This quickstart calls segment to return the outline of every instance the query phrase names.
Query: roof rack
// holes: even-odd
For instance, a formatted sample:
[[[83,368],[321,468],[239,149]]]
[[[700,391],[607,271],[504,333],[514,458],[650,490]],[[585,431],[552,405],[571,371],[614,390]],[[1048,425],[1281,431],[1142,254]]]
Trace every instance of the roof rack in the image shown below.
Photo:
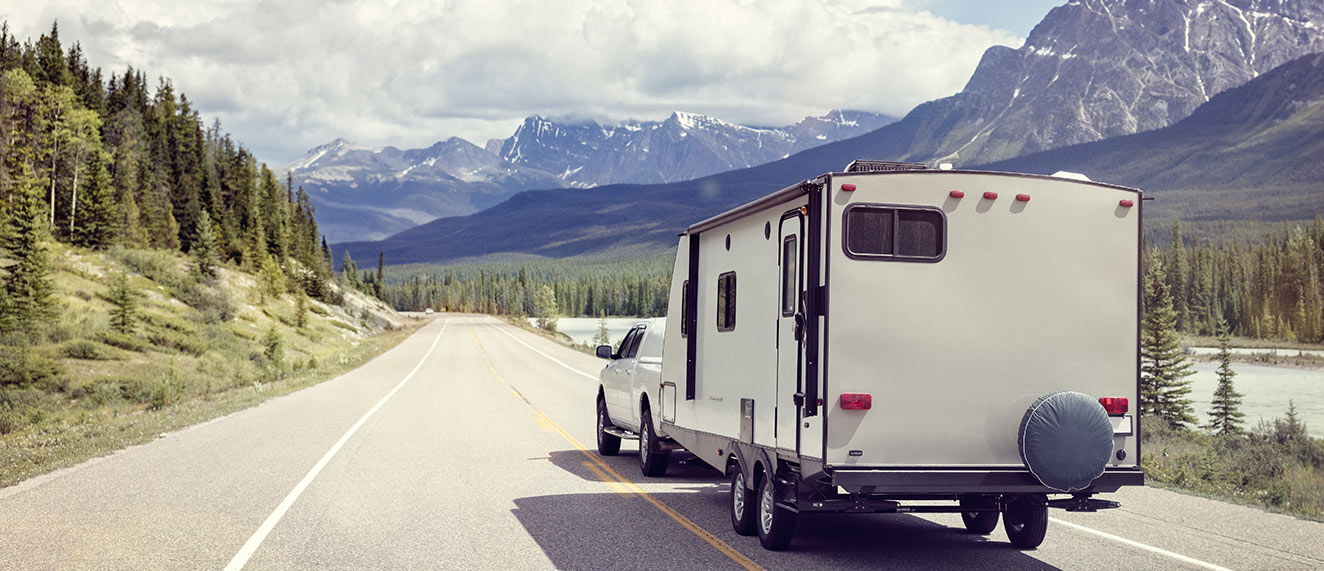
[[[845,172],[883,172],[927,170],[927,166],[923,163],[905,162],[886,161],[857,159],[846,166]]]

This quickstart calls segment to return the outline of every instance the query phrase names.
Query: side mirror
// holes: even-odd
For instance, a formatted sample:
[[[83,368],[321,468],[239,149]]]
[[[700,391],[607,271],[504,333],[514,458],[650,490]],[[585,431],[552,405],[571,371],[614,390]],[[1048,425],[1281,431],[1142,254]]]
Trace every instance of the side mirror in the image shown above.
[[[612,346],[608,345],[600,345],[596,347],[596,357],[610,360],[613,356],[613,351]]]

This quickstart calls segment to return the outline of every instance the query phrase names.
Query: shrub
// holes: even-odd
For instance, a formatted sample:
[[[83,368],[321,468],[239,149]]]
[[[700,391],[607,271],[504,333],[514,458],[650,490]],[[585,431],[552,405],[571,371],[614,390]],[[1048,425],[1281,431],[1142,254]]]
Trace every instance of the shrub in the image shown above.
[[[110,331],[99,331],[96,336],[97,341],[113,347],[130,351],[139,352],[144,352],[149,348],[147,344],[137,337],[121,333]]]
[[[93,341],[85,339],[80,339],[66,343],[63,347],[63,352],[66,357],[74,359],[95,360],[110,360],[114,358],[109,352],[103,349],[104,346]]]
[[[0,386],[16,386],[20,387],[43,386],[62,389],[65,383],[61,378],[64,369],[58,362],[27,347],[0,347]]]
[[[206,343],[200,340],[194,335],[190,335],[167,329],[148,333],[147,337],[152,344],[161,347],[175,350],[193,356],[200,356],[207,351]]]
[[[178,261],[172,253],[159,250],[142,250],[123,248],[113,248],[111,252],[111,257],[117,260],[137,273],[162,285],[173,288],[180,285],[183,274],[179,267]]]

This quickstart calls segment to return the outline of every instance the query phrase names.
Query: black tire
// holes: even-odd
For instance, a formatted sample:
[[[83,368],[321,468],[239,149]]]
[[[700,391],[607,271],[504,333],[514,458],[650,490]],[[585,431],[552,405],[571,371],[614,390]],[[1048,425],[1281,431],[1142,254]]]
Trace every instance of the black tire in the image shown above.
[[[640,426],[640,450],[639,461],[641,472],[647,477],[659,477],[664,475],[668,467],[670,452],[661,450],[651,419],[651,414],[648,408],[643,408]]]
[[[783,550],[789,546],[793,535],[797,513],[775,505],[774,485],[772,476],[765,476],[760,486],[758,494],[758,521],[756,527],[760,542],[765,549],[775,551]]]
[[[614,456],[618,454],[621,444],[621,438],[607,433],[605,429],[613,425],[609,418],[604,400],[599,398],[597,402],[597,448],[600,455],[607,456]]]
[[[729,503],[732,527],[738,535],[749,536],[755,535],[756,531],[757,512],[755,499],[757,494],[747,487],[742,469],[736,465],[736,473],[732,478],[730,499]]]
[[[1008,505],[1003,515],[1004,528],[1011,544],[1015,547],[1021,549],[1033,549],[1039,546],[1045,537],[1048,522],[1046,496],[1032,494],[1019,496]]]
[[[962,511],[961,516],[966,529],[971,533],[983,535],[990,534],[997,526],[1000,514],[996,511]],[[980,503],[972,499],[961,498],[960,503],[961,508],[978,507],[993,507],[991,503]]]

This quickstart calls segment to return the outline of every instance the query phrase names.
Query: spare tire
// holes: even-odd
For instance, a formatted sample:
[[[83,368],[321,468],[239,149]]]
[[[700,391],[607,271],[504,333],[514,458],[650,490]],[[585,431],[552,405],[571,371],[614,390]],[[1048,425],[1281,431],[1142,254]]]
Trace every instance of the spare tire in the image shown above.
[[[1063,391],[1046,395],[1038,399],[1029,407],[1020,424],[1018,443],[1021,458],[1032,474],[1046,487],[1063,492],[1070,492],[1085,489],[1102,474],[1113,452],[1114,431],[1106,411],[1096,399],[1077,392]]]

